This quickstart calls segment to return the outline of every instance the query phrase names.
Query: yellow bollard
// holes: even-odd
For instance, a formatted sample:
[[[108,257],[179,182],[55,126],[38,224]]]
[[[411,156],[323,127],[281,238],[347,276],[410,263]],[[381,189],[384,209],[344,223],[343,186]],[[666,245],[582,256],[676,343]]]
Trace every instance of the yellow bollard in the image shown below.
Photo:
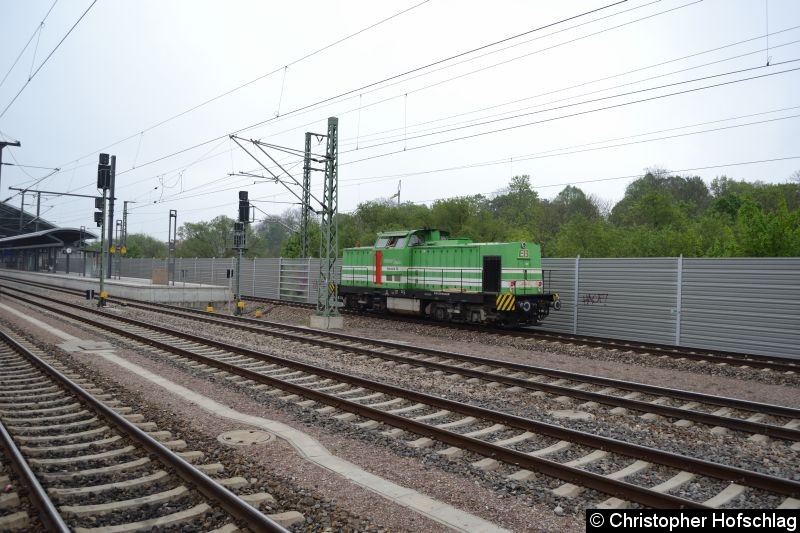
[[[213,313],[214,311],[214,307],[212,305],[208,305],[206,308],[206,311],[209,312]]]
[[[255,313],[255,318],[260,318],[262,317],[262,313],[261,310],[256,310]]]

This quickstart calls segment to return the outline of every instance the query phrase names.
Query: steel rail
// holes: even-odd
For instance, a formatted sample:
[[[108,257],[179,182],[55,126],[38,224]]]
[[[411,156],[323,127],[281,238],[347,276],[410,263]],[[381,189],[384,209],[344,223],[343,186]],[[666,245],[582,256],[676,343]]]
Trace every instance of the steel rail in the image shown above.
[[[59,371],[33,353],[4,331],[0,331],[0,338],[14,350],[72,393],[111,423],[120,431],[175,470],[177,475],[194,486],[206,497],[215,501],[236,519],[244,521],[252,529],[256,531],[288,533],[286,529],[278,524],[185,460],[109,407]]]
[[[212,358],[109,324],[108,320],[118,321],[139,328],[264,361],[272,362],[311,374],[336,380],[431,406],[563,440],[719,479],[746,484],[751,487],[792,496],[800,495],[800,482],[737,468],[557,426],[446,399],[244,348],[199,336],[177,332],[168,328],[129,318],[112,316],[94,309],[58,302],[67,307],[79,307],[81,311],[108,319],[104,322],[45,305],[28,302],[59,314],[126,337],[167,352],[194,360],[255,382],[282,389],[337,408],[489,457],[494,457],[519,467],[538,471],[563,480],[653,507],[679,507],[704,508],[703,504],[675,496],[664,494],[600,475],[468,437],[347,400]]]
[[[407,322],[448,329],[458,329],[507,337],[521,337],[550,342],[567,342],[604,348],[628,350],[642,354],[652,354],[677,359],[683,358],[698,361],[704,361],[735,366],[748,366],[754,368],[800,373],[800,360],[789,357],[770,356],[719,350],[712,350],[698,347],[651,343],[612,338],[595,337],[542,330],[518,329],[506,330],[481,326],[454,323],[444,324],[416,318],[360,312],[342,308],[341,313],[387,320]],[[242,297],[248,301],[261,302],[300,308],[314,308],[314,304],[246,295]],[[69,293],[81,293],[84,291],[60,288],[42,283],[1,276],[3,279]],[[116,297],[119,300],[135,300]]]
[[[394,342],[367,338],[329,331],[325,332],[301,326],[233,316],[222,318],[209,316],[207,312],[164,304],[155,305],[124,298],[112,298],[123,305],[178,316],[190,314],[200,321],[232,327],[231,322],[246,324],[249,331],[341,350],[341,345],[321,339],[301,338],[293,334],[264,329],[265,325],[299,332],[306,335],[322,335],[351,342],[372,344],[386,348],[413,352],[475,364],[492,366],[517,371],[654,395],[788,418],[800,418],[800,409],[777,405],[706,394],[571,372],[428,348],[411,346]],[[570,396],[578,399],[627,408],[673,418],[690,420],[705,424],[794,441],[800,441],[800,429],[795,429],[652,403],[644,401],[580,390],[561,385],[555,385],[457,367],[442,363],[385,353],[368,348],[343,346],[349,351],[370,356],[501,383],[506,385]],[[11,289],[45,299],[49,297],[18,289]]]
[[[712,395],[572,372],[423,347],[329,331],[322,331],[302,326],[234,316],[218,317],[202,311],[164,304],[149,304],[122,298],[122,305],[178,316],[191,316],[197,320],[229,327],[236,323],[248,331],[331,348],[342,349],[366,355],[430,368],[510,385],[568,395],[589,401],[616,405],[677,418],[687,418],[692,411],[645,402],[572,389],[566,386],[552,385],[462,368],[440,363],[386,353],[369,348],[353,346],[343,346],[327,340],[310,338],[264,328],[273,327],[298,332],[302,335],[324,336],[350,342],[371,344],[385,348],[413,352],[480,365],[487,365],[516,371],[581,382],[685,400],[790,418],[800,418],[800,409],[790,407]],[[736,424],[730,428],[753,433],[762,433],[772,428],[778,431],[771,436],[793,440],[800,440],[800,431],[767,424],[738,420],[727,417],[696,412],[699,422],[716,425]]]
[[[711,350],[694,347],[642,342],[615,338],[609,338],[578,335],[542,330],[533,331],[517,330],[505,332],[501,330],[494,333],[504,336],[520,336],[552,342],[568,342],[597,347],[632,351],[636,353],[668,357],[678,359],[682,358],[717,363],[723,363],[734,366],[749,366],[753,368],[800,372],[800,360],[788,357],[764,356],[720,350]]]
[[[5,450],[12,467],[17,473],[28,490],[27,494],[37,510],[45,528],[49,531],[67,533],[71,531],[63,520],[56,507],[49,497],[46,490],[42,487],[26,460],[1,421],[0,424],[0,443]]]
[[[340,308],[340,312],[373,317],[388,320],[416,323],[450,329],[458,329],[486,333],[508,337],[521,337],[552,342],[568,342],[597,347],[630,350],[636,353],[645,354],[661,355],[676,359],[681,358],[740,366],[749,366],[755,368],[768,368],[772,370],[800,372],[800,360],[794,358],[751,354],[720,350],[712,350],[698,347],[651,343],[621,339],[575,335],[538,329],[534,331],[529,329],[489,329],[485,326],[455,323],[444,324],[411,317],[395,317],[391,315],[379,315]],[[306,307],[313,308],[313,304],[245,295],[242,297],[246,300],[286,305],[293,307]]]

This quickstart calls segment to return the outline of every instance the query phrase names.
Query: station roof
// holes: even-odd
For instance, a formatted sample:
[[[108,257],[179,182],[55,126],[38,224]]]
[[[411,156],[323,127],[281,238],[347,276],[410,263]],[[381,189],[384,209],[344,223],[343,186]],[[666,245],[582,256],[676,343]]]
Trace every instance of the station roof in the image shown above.
[[[35,215],[26,211],[20,212],[20,209],[6,202],[0,202],[0,238],[26,234],[34,230],[39,230],[52,229],[58,226],[41,218],[37,219]]]
[[[74,228],[53,228],[4,238],[0,238],[0,249],[42,248],[49,247],[66,247],[72,245],[82,239],[96,239],[97,235],[85,230]]]

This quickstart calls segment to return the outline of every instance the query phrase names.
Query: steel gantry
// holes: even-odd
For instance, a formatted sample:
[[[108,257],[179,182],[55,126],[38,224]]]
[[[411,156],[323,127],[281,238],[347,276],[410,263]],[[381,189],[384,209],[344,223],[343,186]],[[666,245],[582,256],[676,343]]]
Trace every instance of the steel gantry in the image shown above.
[[[300,251],[300,257],[305,258],[309,257],[309,237],[308,232],[310,212],[311,211],[310,200],[311,174],[311,139],[313,134],[310,132],[305,132],[305,148],[304,153],[303,178],[301,208],[300,233],[301,242]]]
[[[232,135],[231,139],[254,160],[259,164],[268,175],[257,175],[250,172],[241,172],[234,174],[268,179],[281,184],[301,202],[301,257],[308,257],[310,245],[309,232],[309,220],[311,212],[320,215],[320,263],[316,314],[325,317],[339,316],[337,303],[338,299],[338,288],[335,282],[335,268],[338,257],[338,227],[337,223],[338,203],[338,117],[329,117],[326,134],[305,133],[304,151]],[[304,157],[302,184],[266,150],[273,150]],[[311,171],[324,171],[324,184],[322,198],[316,198],[311,189]],[[324,156],[312,153],[311,148],[311,138],[328,139]],[[269,166],[263,162],[242,143],[249,143],[267,157],[273,166]],[[312,167],[313,162],[324,163],[324,169]]]
[[[338,315],[338,288],[335,282],[335,264],[338,257],[338,225],[337,221],[338,201],[338,118],[330,117],[328,121],[323,200],[323,207],[321,220],[320,251],[320,275],[318,291],[317,314],[322,316],[329,317]]]

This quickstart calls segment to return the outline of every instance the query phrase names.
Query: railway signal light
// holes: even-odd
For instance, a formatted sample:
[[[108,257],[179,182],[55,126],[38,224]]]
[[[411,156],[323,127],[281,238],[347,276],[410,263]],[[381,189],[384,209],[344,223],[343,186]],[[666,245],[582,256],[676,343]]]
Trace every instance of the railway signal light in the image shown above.
[[[233,235],[234,239],[233,248],[237,249],[241,249],[245,248],[245,227],[243,222],[234,222],[234,231]]]
[[[250,220],[250,205],[248,197],[248,191],[239,191],[239,204],[238,221],[244,223],[248,223]]]
[[[109,154],[101,153],[99,156],[97,179],[97,189],[107,189],[110,187],[111,179],[111,166],[109,163]]]
[[[95,197],[95,207],[96,211],[94,213],[94,220],[97,226],[97,227],[101,227],[103,223],[103,217],[104,197]]]

